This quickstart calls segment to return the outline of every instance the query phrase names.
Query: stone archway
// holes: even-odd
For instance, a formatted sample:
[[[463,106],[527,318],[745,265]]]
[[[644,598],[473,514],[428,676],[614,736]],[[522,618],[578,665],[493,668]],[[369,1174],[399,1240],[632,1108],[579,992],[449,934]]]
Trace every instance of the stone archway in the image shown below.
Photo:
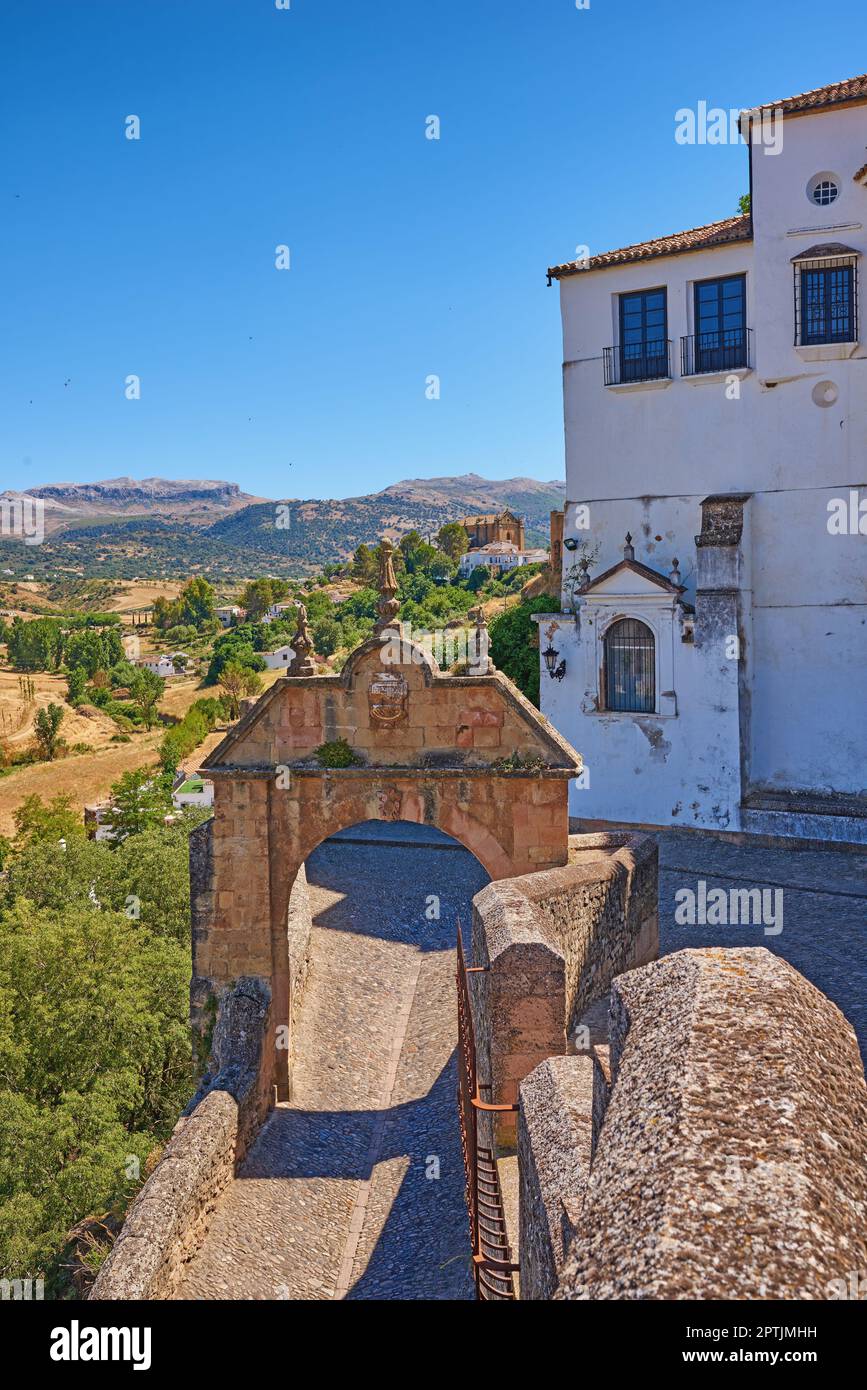
[[[568,858],[568,781],[580,771],[581,759],[507,678],[483,661],[481,675],[446,676],[422,649],[396,637],[394,608],[385,586],[383,630],[352,653],[341,675],[315,675],[306,656],[304,614],[294,646],[301,654],[288,673],[251,707],[202,768],[215,782],[214,817],[193,841],[193,1022],[202,1029],[213,1012],[213,1001],[240,977],[258,977],[268,984],[272,999],[272,1030],[288,1024],[290,1008],[286,927],[291,890],[298,871],[312,850],[334,832],[364,820],[407,820],[438,827],[472,851],[494,880],[565,865]],[[274,1081],[279,1098],[287,1094],[288,1056],[275,1049]],[[322,766],[341,739],[352,749],[353,765],[337,768]]]

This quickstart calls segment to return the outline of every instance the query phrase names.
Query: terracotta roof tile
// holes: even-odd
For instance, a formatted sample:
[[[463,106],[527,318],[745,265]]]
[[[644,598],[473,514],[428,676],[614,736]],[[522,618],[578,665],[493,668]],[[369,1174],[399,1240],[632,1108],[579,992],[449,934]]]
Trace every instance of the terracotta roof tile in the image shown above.
[[[577,261],[551,267],[548,271],[549,278],[559,278],[589,270],[702,250],[731,243],[751,240],[750,215],[744,214],[706,225],[597,255],[585,261]]]
[[[566,263],[549,268],[549,279],[559,278],[587,270],[695,251],[732,242],[751,240],[750,216],[737,216],[723,221],[601,254],[584,261]],[[745,109],[744,115],[779,109],[785,114],[794,115],[850,103],[867,102],[867,73],[792,96]],[[867,178],[867,163],[854,175],[856,182]]]
[[[758,111],[782,109],[784,114],[794,114],[851,102],[867,101],[867,73],[779,100],[765,103],[748,109],[753,112]]]
[[[862,182],[867,181],[867,162],[853,175],[853,180],[857,182]]]

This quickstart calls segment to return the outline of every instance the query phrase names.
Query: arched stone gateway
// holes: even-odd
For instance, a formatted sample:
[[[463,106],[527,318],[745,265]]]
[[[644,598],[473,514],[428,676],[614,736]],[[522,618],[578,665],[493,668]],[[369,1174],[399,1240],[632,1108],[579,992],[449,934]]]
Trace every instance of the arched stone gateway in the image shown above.
[[[268,984],[273,1002],[272,1030],[289,1029],[290,977],[287,932],[290,893],[300,866],[322,839],[357,822],[374,819],[411,821],[439,827],[470,850],[495,880],[565,865],[569,859],[567,782],[581,770],[580,757],[505,676],[481,662],[485,675],[445,675],[422,649],[401,639],[381,621],[382,630],[353,653],[340,675],[287,674],[250,708],[203,766],[215,784],[214,816],[192,838],[193,948],[192,1012],[194,1025],[203,1031],[214,1013],[214,1000],[239,978],[258,977]],[[271,1051],[278,1098],[288,1095],[288,1050],[277,1045]],[[353,751],[353,765],[335,768],[323,765],[340,739]],[[311,669],[304,647],[304,614],[294,646],[297,667]],[[394,604],[383,585],[384,620],[394,622]]]

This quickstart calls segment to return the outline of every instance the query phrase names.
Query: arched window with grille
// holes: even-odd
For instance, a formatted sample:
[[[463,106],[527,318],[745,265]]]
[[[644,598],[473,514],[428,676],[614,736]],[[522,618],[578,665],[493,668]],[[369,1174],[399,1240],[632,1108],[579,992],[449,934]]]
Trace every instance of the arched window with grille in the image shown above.
[[[613,623],[606,632],[604,641],[605,697],[606,709],[613,711],[653,713],[656,707],[655,650],[654,633],[645,623],[632,618],[623,618]]]

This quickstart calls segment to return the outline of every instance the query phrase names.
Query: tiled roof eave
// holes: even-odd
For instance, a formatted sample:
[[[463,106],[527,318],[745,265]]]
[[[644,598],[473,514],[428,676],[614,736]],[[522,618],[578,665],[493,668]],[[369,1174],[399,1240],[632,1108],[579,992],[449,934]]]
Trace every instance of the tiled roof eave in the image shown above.
[[[598,257],[593,257],[585,264],[575,262],[549,267],[547,273],[549,280],[564,278],[573,275],[616,268],[625,265],[724,248],[753,241],[752,229],[748,225],[744,230],[693,244],[664,246],[653,243],[641,243],[635,247],[604,253]]]
[[[759,115],[766,111],[780,110],[787,116],[805,115],[830,109],[867,103],[867,73],[791,96],[742,110],[741,115],[747,117]]]

